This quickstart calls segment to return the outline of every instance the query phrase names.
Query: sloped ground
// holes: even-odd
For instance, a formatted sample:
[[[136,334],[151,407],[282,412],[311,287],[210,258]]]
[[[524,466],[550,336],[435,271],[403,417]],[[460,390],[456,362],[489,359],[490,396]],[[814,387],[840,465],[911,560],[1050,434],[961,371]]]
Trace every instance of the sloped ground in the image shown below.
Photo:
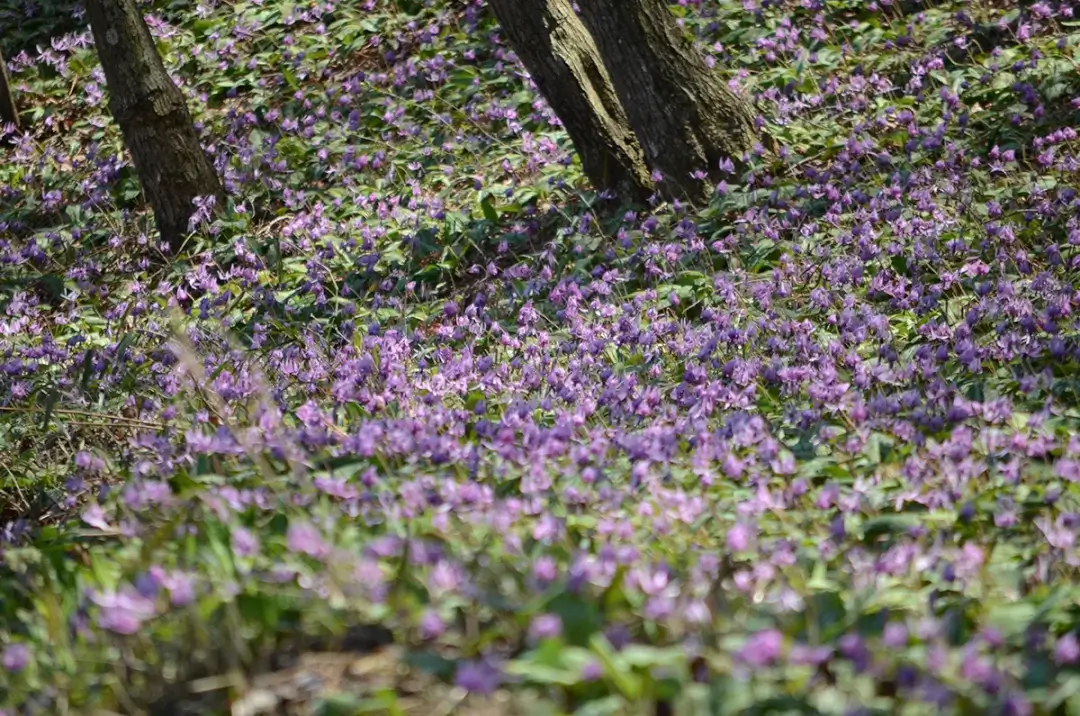
[[[268,0],[215,4],[153,2],[146,8],[170,71],[184,88],[231,197],[223,215],[199,223],[182,258],[164,260],[106,105],[104,82],[78,14],[57,3],[0,6],[1,45],[32,129],[0,149],[0,471],[3,520],[0,697],[13,713],[243,713],[540,714],[713,713],[1080,713],[1080,673],[1078,328],[1080,22],[1074,2],[920,2],[841,0],[694,2],[673,7],[733,82],[754,96],[782,150],[724,184],[701,211],[663,204],[599,216],[558,122],[535,93],[478,2],[287,3]]]

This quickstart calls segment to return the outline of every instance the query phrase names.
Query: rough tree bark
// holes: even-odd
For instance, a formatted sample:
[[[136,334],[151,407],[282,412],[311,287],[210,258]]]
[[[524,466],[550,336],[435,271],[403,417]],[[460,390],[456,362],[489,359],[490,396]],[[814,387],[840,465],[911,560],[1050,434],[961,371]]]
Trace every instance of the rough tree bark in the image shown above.
[[[653,192],[643,152],[631,128],[593,39],[579,20],[568,0],[489,0],[489,4],[512,47],[544,97],[566,129],[581,160],[584,171],[597,190],[608,190],[620,198],[642,200]]]
[[[194,211],[193,198],[201,196],[215,196],[220,207],[224,197],[221,184],[200,144],[182,93],[169,77],[145,21],[134,0],[87,0],[87,11],[97,51],[103,68],[110,97],[109,107],[122,132],[125,144],[131,154],[144,192],[154,211],[156,224],[162,239],[177,251],[188,231],[188,220]]]
[[[2,54],[0,54],[0,125],[8,124],[12,124],[17,128],[19,125],[19,119],[18,114],[11,91],[5,61]]]
[[[665,0],[578,0],[581,21],[594,38],[630,124],[642,145],[649,165],[664,175],[659,187],[664,196],[695,201],[707,200],[714,188],[711,182],[693,178],[694,172],[702,172],[715,179],[720,161],[730,159],[738,168],[742,156],[752,148],[757,137],[752,105],[732,91],[721,78],[712,73],[690,39],[677,24]]]

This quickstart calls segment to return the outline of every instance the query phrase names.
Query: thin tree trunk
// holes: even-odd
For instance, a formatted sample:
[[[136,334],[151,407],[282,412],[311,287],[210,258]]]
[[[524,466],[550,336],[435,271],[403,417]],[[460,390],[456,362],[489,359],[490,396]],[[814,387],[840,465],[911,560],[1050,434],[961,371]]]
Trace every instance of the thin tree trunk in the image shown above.
[[[630,126],[593,39],[579,20],[568,0],[489,0],[489,4],[517,55],[528,71],[541,93],[564,125],[582,162],[585,173],[598,191],[607,190],[624,199],[641,200],[653,192],[643,152]]]
[[[176,251],[188,233],[188,221],[195,209],[192,199],[202,196],[214,196],[220,206],[225,197],[220,182],[199,142],[182,93],[169,77],[145,21],[134,0],[87,0],[87,11],[98,54],[105,74],[110,98],[109,107],[122,132],[126,146],[131,153],[144,192],[154,211],[158,232]]]
[[[17,109],[11,91],[5,61],[2,54],[0,54],[0,125],[13,124],[17,129],[20,123]]]
[[[578,0],[581,19],[595,40],[631,126],[642,144],[649,165],[664,174],[659,188],[666,197],[700,201],[710,197],[713,184],[693,176],[696,171],[716,179],[719,162],[729,159],[738,167],[744,154],[751,150],[757,137],[751,104],[733,92],[720,77],[710,72],[701,54],[678,25],[664,0]]]

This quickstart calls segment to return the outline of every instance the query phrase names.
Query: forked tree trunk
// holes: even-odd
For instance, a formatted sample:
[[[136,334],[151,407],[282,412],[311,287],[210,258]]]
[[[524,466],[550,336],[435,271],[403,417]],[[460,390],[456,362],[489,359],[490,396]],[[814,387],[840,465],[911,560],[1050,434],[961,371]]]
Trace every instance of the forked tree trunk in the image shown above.
[[[109,107],[122,132],[125,144],[131,154],[144,192],[154,211],[158,232],[176,251],[188,233],[188,221],[195,209],[193,199],[200,196],[214,196],[220,205],[224,197],[220,182],[199,142],[182,93],[169,77],[145,21],[134,0],[87,0],[87,11],[96,47],[105,75],[110,98]]]
[[[624,199],[641,200],[653,192],[643,152],[632,130],[593,39],[579,20],[568,0],[489,0],[489,4],[514,50],[544,97],[566,129],[581,160],[584,171],[597,191],[607,190]]]
[[[729,158],[738,168],[742,155],[751,150],[757,137],[752,106],[732,91],[721,78],[710,71],[701,54],[678,25],[664,0],[578,0],[581,20],[592,35],[609,72],[616,92],[632,127],[642,145],[649,165],[664,174],[659,188],[666,197],[700,201],[711,195],[712,183],[691,177],[697,171],[715,178],[719,162]]]
[[[18,114],[11,91],[5,61],[2,54],[0,54],[0,125],[12,124],[17,128],[19,125],[19,119]]]

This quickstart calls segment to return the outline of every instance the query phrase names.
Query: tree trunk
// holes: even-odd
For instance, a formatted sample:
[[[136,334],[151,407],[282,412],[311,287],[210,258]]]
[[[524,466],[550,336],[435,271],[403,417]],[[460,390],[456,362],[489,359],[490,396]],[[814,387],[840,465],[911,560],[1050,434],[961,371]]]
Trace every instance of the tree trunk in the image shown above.
[[[643,152],[630,126],[593,39],[579,20],[568,0],[489,0],[489,4],[514,50],[544,97],[566,129],[581,160],[585,173],[598,191],[608,190],[623,199],[642,200],[653,192]]]
[[[664,175],[659,187],[664,196],[695,201],[707,200],[714,185],[693,175],[698,172],[715,179],[719,163],[728,158],[739,168],[742,156],[752,148],[757,136],[752,105],[732,91],[721,78],[711,73],[701,54],[677,24],[664,0],[578,0],[581,20],[592,35],[609,72],[617,95],[641,144],[649,165]]]
[[[6,62],[0,53],[0,125],[13,124],[17,129],[19,125],[19,119],[18,114],[11,91],[6,66]]]
[[[134,0],[87,0],[87,12],[110,96],[109,107],[122,132],[125,144],[131,154],[144,192],[155,213],[156,224],[162,240],[167,241],[174,251],[178,250],[188,232],[188,222],[195,209],[193,198],[212,195],[220,206],[225,196],[220,182],[199,142],[182,93],[169,78],[145,21]]]

